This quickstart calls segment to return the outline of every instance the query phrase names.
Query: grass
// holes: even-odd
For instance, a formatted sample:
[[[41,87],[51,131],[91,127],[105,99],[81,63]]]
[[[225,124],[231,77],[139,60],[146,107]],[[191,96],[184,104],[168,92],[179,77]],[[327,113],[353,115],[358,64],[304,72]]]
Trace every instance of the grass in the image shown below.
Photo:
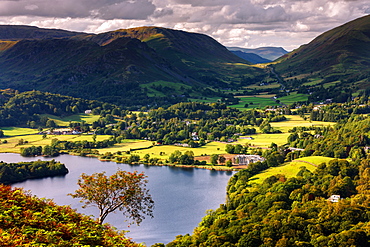
[[[47,114],[42,115],[45,116],[46,116],[51,119],[54,120],[57,125],[63,127],[69,126],[69,122],[79,122],[84,121],[89,124],[92,124],[93,122],[98,120],[100,116],[99,115],[85,114],[80,114],[72,115],[67,117],[61,118],[53,115]]]
[[[107,152],[116,153],[114,152],[123,151],[129,151],[133,149],[144,148],[148,148],[152,146],[153,145],[152,141],[140,140],[124,140],[122,143],[116,144],[112,147],[105,148],[101,149],[98,150],[100,154],[104,154]],[[145,151],[144,154],[146,153]]]
[[[208,97],[210,98],[205,98],[201,99],[197,98],[192,98],[188,99],[192,102],[196,102],[209,103],[213,103],[220,102],[218,101],[222,98],[218,97]]]
[[[57,139],[60,141],[84,141],[82,140],[92,141],[92,135],[82,134],[84,135],[49,135],[44,139],[41,135],[35,134],[30,135],[21,135],[9,137],[5,137],[0,139],[0,152],[5,153],[7,152],[12,153],[20,153],[20,149],[23,147],[38,146],[43,146],[51,144],[52,139]],[[111,137],[108,135],[97,135],[97,141],[102,141]],[[21,139],[26,143],[22,145],[17,145]],[[3,139],[7,141],[7,143],[2,143]]]
[[[267,106],[278,106],[279,104],[277,103],[272,99],[273,95],[269,95],[271,98],[266,97],[266,95],[264,95],[260,97],[252,96],[242,96],[236,97],[240,99],[239,104],[229,106],[239,109],[246,109],[259,108],[261,109],[266,107]],[[248,108],[243,107],[248,103]]]
[[[276,122],[270,122],[271,126],[283,132],[287,132],[294,127],[299,127],[297,126],[303,127],[320,126],[326,126],[333,125],[336,123],[332,122],[312,121],[306,120],[297,115],[288,115],[286,116],[287,120],[286,121]]]
[[[305,166],[308,170],[313,171],[316,169],[316,166],[303,162],[295,161],[291,161],[293,162],[284,163],[283,165],[276,167],[272,167],[252,177],[250,180],[253,183],[259,184],[261,183],[267,178],[274,175],[281,174],[285,175],[287,178],[296,176],[296,175],[300,170],[301,167]],[[298,159],[298,160],[305,161],[318,165],[324,162],[328,162],[334,158],[317,156],[313,156],[311,157],[306,157]]]
[[[308,101],[308,95],[304,94],[301,94],[293,93],[289,95],[277,99],[282,103],[288,105],[290,105],[296,102]]]
[[[217,142],[211,142],[201,147],[195,148],[182,147],[173,145],[165,145],[153,146],[152,148],[139,150],[131,152],[132,154],[136,154],[141,156],[142,158],[145,154],[149,154],[152,158],[158,158],[164,160],[164,159],[168,159],[171,153],[175,152],[177,150],[183,153],[187,151],[193,151],[194,155],[194,156],[198,156],[216,154],[225,154],[225,148],[226,144],[225,143]]]
[[[39,132],[38,130],[29,128],[13,127],[1,127],[1,128],[4,132],[5,137],[10,136],[17,136],[30,135],[35,134]]]
[[[287,139],[290,134],[291,133],[285,133],[267,134],[263,134],[258,134],[250,135],[248,136],[253,138],[253,140],[243,139],[239,139],[237,143],[244,145],[245,144],[250,144],[250,146],[255,147],[267,147],[271,145],[271,143],[274,143],[278,145],[282,145],[286,143],[287,143]]]
[[[266,89],[279,88],[282,86],[279,83],[275,82],[271,83],[265,85],[261,85],[258,83],[245,87],[247,89],[262,89],[260,90]]]

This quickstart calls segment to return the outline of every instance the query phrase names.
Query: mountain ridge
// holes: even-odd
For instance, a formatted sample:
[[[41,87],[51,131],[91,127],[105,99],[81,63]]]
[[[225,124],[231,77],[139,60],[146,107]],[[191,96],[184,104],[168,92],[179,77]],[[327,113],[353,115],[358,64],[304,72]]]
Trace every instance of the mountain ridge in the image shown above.
[[[271,61],[273,61],[288,53],[284,48],[280,47],[267,47],[251,48],[231,47],[227,47],[228,50],[233,51],[240,51],[246,53],[252,53],[257,55],[265,59],[267,59]]]
[[[126,29],[99,34],[85,34],[42,29],[40,36],[38,27],[10,26],[1,37],[7,37],[0,41],[0,88],[13,88],[24,91],[33,89],[93,99],[106,100],[110,103],[115,103],[121,105],[139,105],[175,103],[186,100],[191,95],[195,97],[218,95],[224,97],[228,97],[220,89],[227,88],[246,80],[250,80],[263,74],[262,70],[249,66],[249,63],[233,54],[212,38],[204,34],[190,33],[184,31],[154,27],[146,27]],[[23,29],[27,29],[29,33],[23,36],[19,36]],[[12,28],[17,30],[10,32]],[[13,33],[14,37],[9,36]]]

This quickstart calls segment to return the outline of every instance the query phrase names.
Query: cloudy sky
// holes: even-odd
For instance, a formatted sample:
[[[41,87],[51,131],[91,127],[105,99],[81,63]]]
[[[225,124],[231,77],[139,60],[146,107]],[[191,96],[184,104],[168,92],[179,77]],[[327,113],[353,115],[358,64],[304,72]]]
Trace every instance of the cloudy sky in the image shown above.
[[[264,46],[280,46],[290,51],[310,41],[323,32],[362,16],[370,14],[370,0],[364,0],[214,0],[0,0],[0,24],[30,25],[47,28],[58,28],[75,31],[98,33],[119,29],[143,26],[158,26],[194,32],[204,33],[214,38],[225,46],[236,46],[248,48],[254,48]]]

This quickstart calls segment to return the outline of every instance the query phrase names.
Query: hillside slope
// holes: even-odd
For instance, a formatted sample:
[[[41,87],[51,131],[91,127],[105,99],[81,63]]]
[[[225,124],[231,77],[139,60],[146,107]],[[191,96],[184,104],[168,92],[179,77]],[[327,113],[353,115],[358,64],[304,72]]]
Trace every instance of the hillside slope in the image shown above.
[[[350,22],[326,32],[316,38],[308,44],[302,46],[298,49],[286,55],[280,59],[280,63],[276,64],[276,71],[282,74],[292,73],[297,75],[302,74],[320,74],[326,76],[335,74],[337,79],[344,79],[353,81],[360,80],[368,76],[370,69],[370,17],[369,15]]]
[[[79,213],[67,206],[59,206],[51,201],[39,199],[17,188],[13,189],[7,186],[0,185],[0,245],[3,246],[98,246],[125,246],[129,247],[142,246],[133,242],[120,233],[116,232],[109,226],[103,226],[90,218]]]

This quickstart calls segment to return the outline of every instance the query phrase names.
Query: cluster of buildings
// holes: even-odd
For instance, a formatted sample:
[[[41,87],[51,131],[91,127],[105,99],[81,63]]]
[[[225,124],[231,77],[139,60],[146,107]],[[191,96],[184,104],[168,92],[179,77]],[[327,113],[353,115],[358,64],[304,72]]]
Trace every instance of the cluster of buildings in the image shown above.
[[[249,165],[247,164],[258,162],[258,161],[262,162],[266,159],[258,155],[251,155],[241,154],[233,157],[233,164],[238,165]]]

